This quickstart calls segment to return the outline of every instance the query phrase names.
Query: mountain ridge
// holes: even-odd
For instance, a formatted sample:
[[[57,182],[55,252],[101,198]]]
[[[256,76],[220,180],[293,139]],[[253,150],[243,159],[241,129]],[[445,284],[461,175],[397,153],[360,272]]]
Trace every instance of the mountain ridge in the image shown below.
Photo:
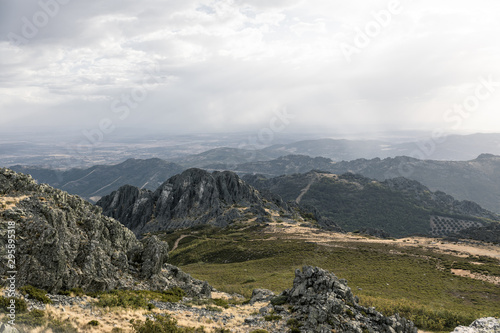
[[[243,182],[236,174],[228,171],[210,173],[200,169],[192,168],[170,178],[154,191],[142,190],[126,185],[98,201],[97,205],[102,207],[104,214],[116,218],[138,235],[147,232],[193,227],[197,225],[208,224],[220,227],[224,227],[248,214],[253,215],[259,221],[264,221],[268,219],[269,214],[263,207],[279,209],[275,204],[264,199],[257,190]]]
[[[454,227],[459,228],[463,226],[482,226],[494,221],[500,220],[499,216],[482,208],[478,204],[468,201],[458,201],[441,191],[432,192],[419,182],[401,177],[380,182],[363,176],[349,173],[340,175],[319,171],[311,171],[304,174],[295,174],[269,178],[258,175],[247,175],[242,178],[257,189],[270,191],[279,195],[285,200],[298,200],[302,203],[311,205],[317,208],[322,215],[334,221],[342,228],[348,231],[353,231],[364,228],[373,228],[382,230],[396,237],[414,234],[429,234],[433,232],[441,232],[442,227],[440,223],[433,224],[432,216],[450,217],[458,221],[453,221]],[[470,221],[470,223],[462,223],[457,220]]]

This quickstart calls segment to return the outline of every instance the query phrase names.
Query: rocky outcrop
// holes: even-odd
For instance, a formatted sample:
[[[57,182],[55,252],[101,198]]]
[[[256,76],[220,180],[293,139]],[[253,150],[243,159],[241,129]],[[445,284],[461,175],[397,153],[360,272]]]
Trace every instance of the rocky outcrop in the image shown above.
[[[385,317],[373,308],[366,308],[358,305],[358,298],[353,295],[345,280],[337,278],[334,274],[317,267],[304,266],[302,270],[295,271],[295,277],[292,288],[283,292],[279,297],[286,297],[287,303],[291,305],[293,317],[301,323],[300,332],[313,332],[324,333],[332,331],[350,333],[362,333],[367,332],[376,333],[416,333],[417,329],[412,322],[398,316]]]
[[[265,204],[259,192],[241,180],[234,172],[215,172],[211,173],[198,169],[190,169],[169,179],[154,192],[139,189],[129,186],[125,186],[103,198],[96,204],[103,208],[104,214],[117,219],[130,229],[137,235],[154,231],[187,228],[203,224],[210,224],[216,226],[224,227],[236,220],[248,212],[254,214],[259,211],[257,218],[267,215],[263,208]],[[242,207],[246,209],[238,209]]]
[[[140,242],[132,232],[117,221],[103,215],[101,208],[93,205],[76,196],[71,195],[44,184],[39,185],[29,176],[16,173],[8,169],[0,169],[0,200],[8,204],[0,205],[0,230],[1,254],[4,259],[0,261],[0,275],[5,279],[8,271],[17,271],[15,278],[17,287],[29,284],[51,292],[79,287],[89,291],[98,291],[122,288],[163,289],[180,284],[189,285],[190,282],[200,286],[204,283],[182,276],[182,281],[178,281],[179,273],[170,268],[166,269],[164,265],[168,257],[168,244],[159,240],[156,236],[145,237]],[[8,238],[15,234],[15,263],[7,260],[6,245]],[[205,287],[192,287],[209,294],[209,288]]]
[[[260,288],[258,289],[254,289],[251,296],[250,303],[251,304],[258,302],[270,301],[275,295],[271,290],[265,289]]]
[[[452,333],[500,333],[500,320],[492,317],[482,318],[475,320],[469,327],[461,326],[457,327]]]

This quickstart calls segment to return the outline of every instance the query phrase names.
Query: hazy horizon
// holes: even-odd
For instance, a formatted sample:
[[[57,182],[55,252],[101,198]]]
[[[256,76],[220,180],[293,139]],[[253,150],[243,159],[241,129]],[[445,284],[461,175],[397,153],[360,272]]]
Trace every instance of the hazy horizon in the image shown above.
[[[74,133],[75,139],[103,135],[103,140],[112,140],[124,133],[146,132],[180,135],[251,132],[277,137],[282,133],[329,137],[364,138],[388,135],[393,132],[426,133],[441,132],[467,134],[481,132],[500,132],[500,65],[497,60],[500,50],[496,37],[500,31],[500,3],[492,1],[397,1],[307,2],[298,0],[273,2],[229,0],[203,1],[129,1],[105,0],[93,3],[64,0],[0,2],[0,68],[3,74],[0,83],[0,131],[7,133],[51,135],[60,132]]]

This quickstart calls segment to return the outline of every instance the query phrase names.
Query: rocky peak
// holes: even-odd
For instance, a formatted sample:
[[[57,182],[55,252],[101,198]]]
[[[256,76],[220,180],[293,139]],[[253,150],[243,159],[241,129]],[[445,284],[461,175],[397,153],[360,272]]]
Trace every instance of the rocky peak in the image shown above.
[[[201,224],[210,224],[223,227],[229,224],[233,220],[240,217],[242,212],[234,207],[261,207],[265,204],[259,192],[239,178],[235,173],[227,171],[210,173],[200,169],[193,168],[170,178],[154,192],[141,190],[128,186],[123,187],[107,196],[103,197],[97,204],[103,208],[104,214],[116,218],[138,235],[147,232],[191,227]],[[266,214],[263,209],[259,211]]]
[[[78,197],[56,189],[44,184],[39,185],[29,176],[17,173],[8,169],[0,169],[0,230],[1,254],[5,256],[7,235],[9,226],[14,226],[16,241],[16,260],[15,267],[8,266],[7,260],[0,262],[0,276],[6,276],[8,271],[16,270],[16,287],[29,284],[53,292],[79,287],[89,291],[95,291],[125,288],[165,289],[175,283],[171,276],[173,270],[167,270],[165,264],[168,257],[168,244],[153,236],[138,240],[133,233],[116,220],[102,215],[102,210]],[[191,283],[183,285],[188,292],[194,293],[211,291],[202,282],[191,279]]]
[[[292,288],[283,292],[280,296],[286,297],[288,302],[292,307],[292,312],[297,320],[302,323],[301,332],[316,332],[320,333],[333,332],[347,332],[351,333],[364,332],[383,332],[416,333],[417,329],[411,321],[401,318],[397,315],[389,317],[384,316],[373,308],[366,308],[358,305],[358,298],[354,296],[346,280],[337,278],[334,274],[317,267],[304,266],[302,271],[296,270]]]

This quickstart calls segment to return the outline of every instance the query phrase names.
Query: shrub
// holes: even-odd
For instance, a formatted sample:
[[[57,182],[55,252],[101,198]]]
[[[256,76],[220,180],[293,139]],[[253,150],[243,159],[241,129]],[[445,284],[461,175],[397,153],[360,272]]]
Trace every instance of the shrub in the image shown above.
[[[217,312],[221,312],[224,311],[220,308],[216,306],[208,305],[205,306],[206,310],[211,311]]]
[[[99,324],[100,323],[96,320],[92,320],[88,322],[88,325],[91,326],[98,326]]]
[[[258,330],[254,330],[249,333],[268,333],[268,331],[263,329],[256,329]]]
[[[282,305],[286,303],[287,301],[287,297],[283,295],[282,296],[278,296],[271,299],[271,301],[270,301],[272,305]]]
[[[30,312],[18,315],[16,315],[16,324],[18,324],[33,327],[43,326],[46,324],[47,320],[45,317],[45,312],[41,310],[35,309],[31,311]]]
[[[16,298],[8,298],[0,296],[0,311],[2,312],[6,312],[10,311],[6,308],[11,304],[10,300],[13,299],[15,302],[15,306],[16,314],[23,313],[27,311],[27,305],[24,299]]]
[[[223,308],[228,309],[229,307],[229,305],[227,301],[223,299],[219,299],[215,298],[217,299],[212,299],[213,304],[214,304]]]
[[[169,315],[156,315],[153,320],[147,318],[145,322],[138,320],[139,321],[131,320],[132,327],[135,332],[142,333],[200,333],[204,333],[204,328],[181,328],[177,326],[177,321]]]
[[[265,321],[270,321],[281,320],[283,316],[277,315],[273,312],[268,315],[264,316]]]
[[[54,333],[78,333],[78,330],[67,321],[63,321],[58,319],[51,319],[48,324],[48,328],[50,328],[53,332]]]
[[[100,307],[114,307],[131,308],[135,309],[142,308],[150,310],[155,306],[149,303],[150,300],[155,300],[163,302],[178,302],[185,296],[185,292],[181,288],[175,287],[171,289],[163,291],[158,291],[138,290],[134,291],[130,290],[115,290],[103,293],[99,293],[92,296],[98,297],[99,299],[96,305]]]
[[[73,288],[69,290],[59,291],[60,296],[61,295],[70,296],[83,296],[85,293],[82,288],[76,287],[78,288]]]
[[[52,304],[52,301],[46,295],[46,291],[42,290],[30,285],[28,285],[21,287],[20,290],[23,294],[28,294],[30,298],[36,299],[36,300],[40,301],[45,304]]]

